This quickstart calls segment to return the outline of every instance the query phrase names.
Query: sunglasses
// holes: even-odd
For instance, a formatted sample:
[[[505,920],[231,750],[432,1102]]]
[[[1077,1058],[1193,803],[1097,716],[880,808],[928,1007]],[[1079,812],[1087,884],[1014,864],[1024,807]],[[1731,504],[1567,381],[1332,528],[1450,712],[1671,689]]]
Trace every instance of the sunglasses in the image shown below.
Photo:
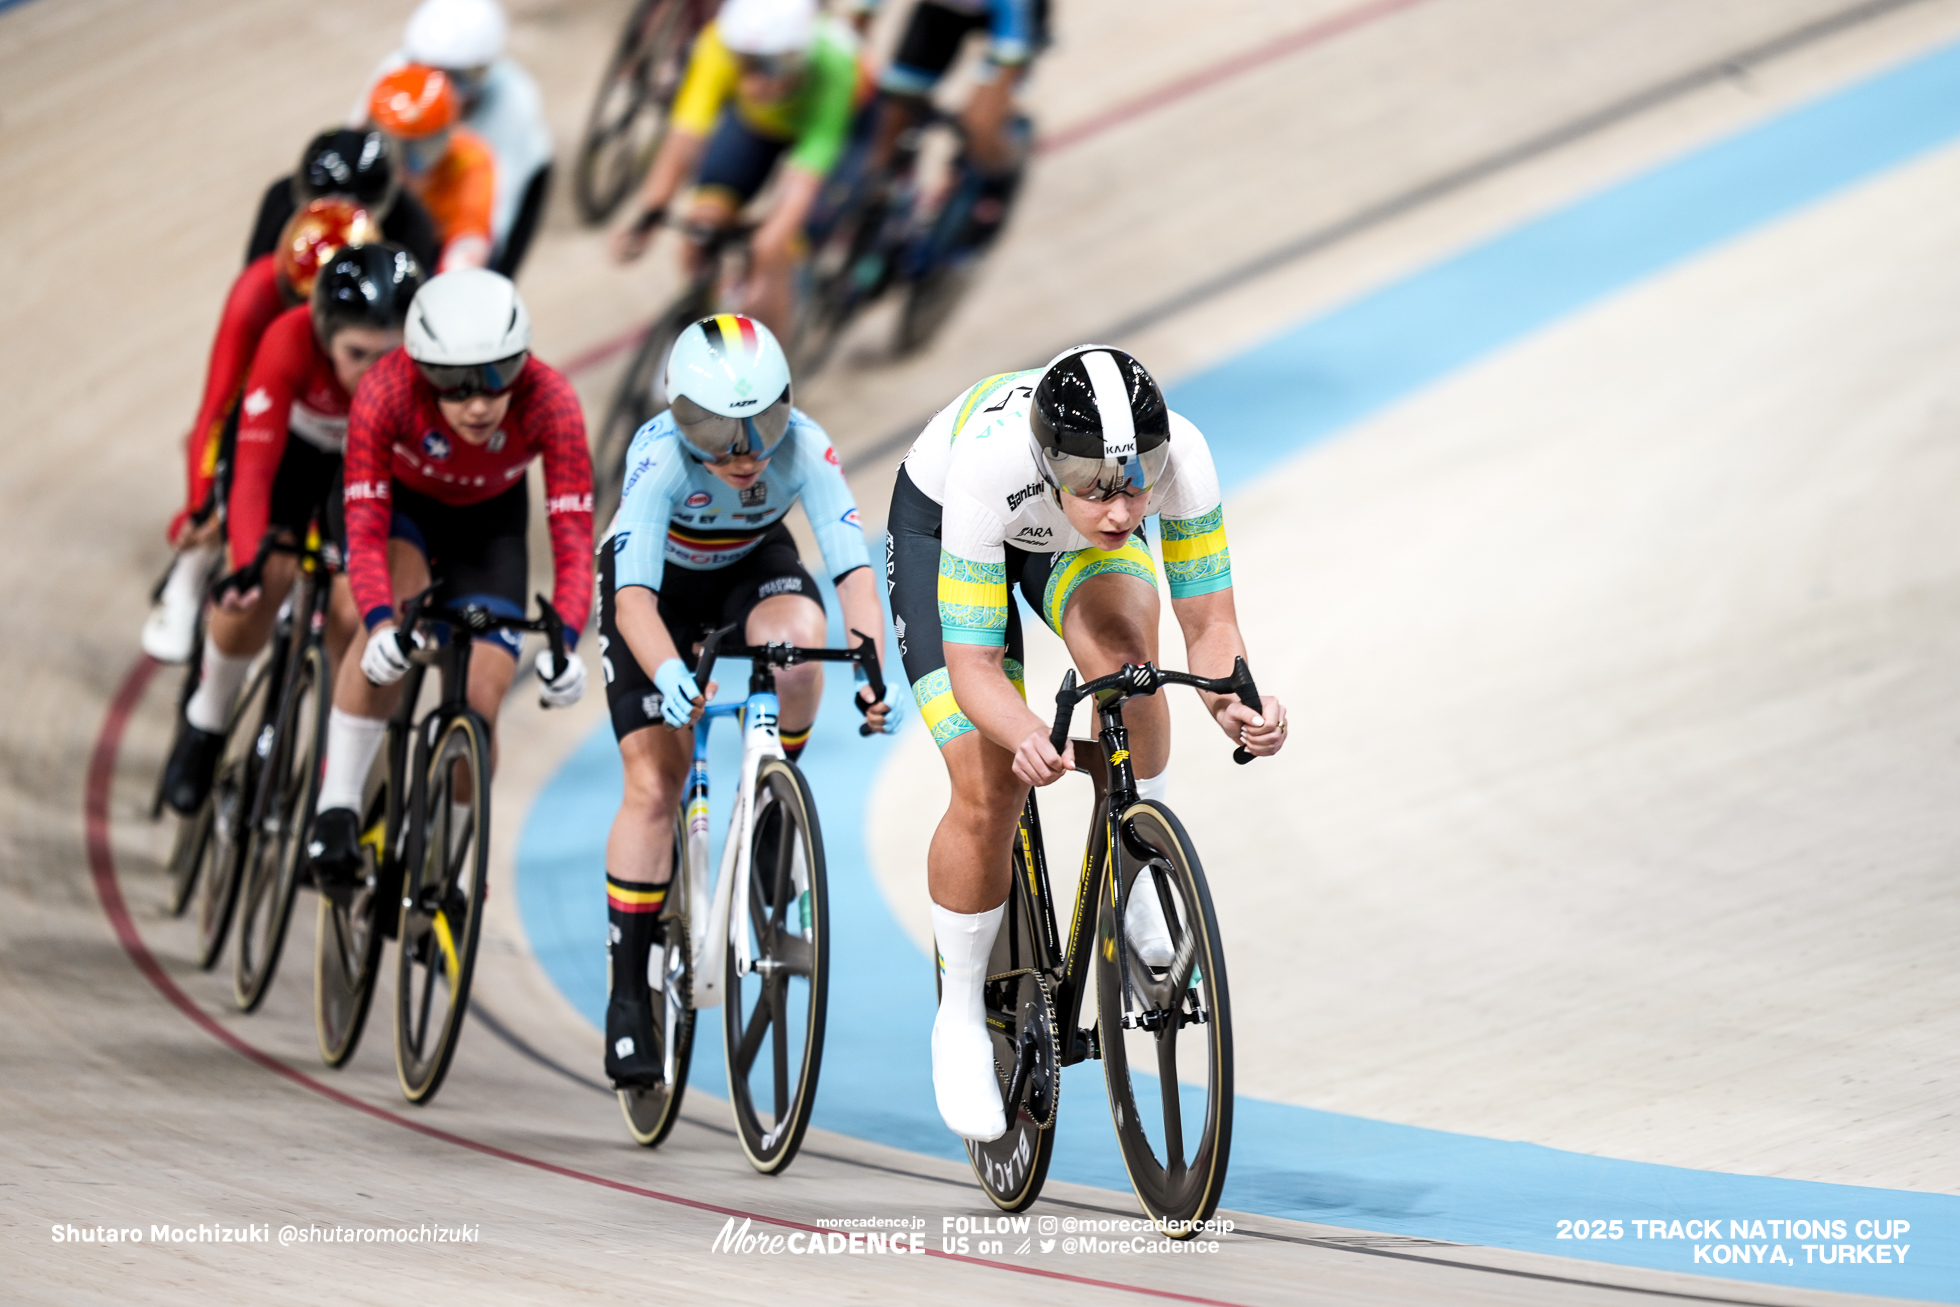
[[[720,464],[744,454],[763,460],[769,458],[786,433],[791,413],[790,397],[787,389],[777,400],[753,415],[734,417],[713,413],[683,395],[673,397],[672,408],[678,434],[696,455],[707,461]]]
[[[434,390],[439,399],[454,401],[482,395],[494,398],[507,392],[517,383],[528,360],[528,350],[491,363],[471,365],[441,365],[417,362],[418,371]]]

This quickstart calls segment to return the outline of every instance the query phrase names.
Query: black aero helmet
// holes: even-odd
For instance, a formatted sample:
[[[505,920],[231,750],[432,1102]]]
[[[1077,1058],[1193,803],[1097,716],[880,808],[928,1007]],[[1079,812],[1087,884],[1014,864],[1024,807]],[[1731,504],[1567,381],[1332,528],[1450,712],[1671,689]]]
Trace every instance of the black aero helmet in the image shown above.
[[[348,196],[379,217],[391,207],[398,183],[395,166],[385,136],[377,131],[342,128],[322,132],[309,142],[294,173],[291,187],[296,207],[323,196]]]
[[[311,313],[316,339],[323,350],[329,347],[333,333],[343,326],[356,325],[385,329],[402,327],[412,300],[424,281],[421,266],[408,250],[390,241],[346,246],[334,252],[317,274],[311,297]]]
[[[1124,351],[1094,344],[1073,347],[1052,360],[1036,383],[1029,415],[1030,431],[1042,475],[1049,483],[1084,498],[1105,499],[1129,490],[1149,491],[1169,460],[1169,412],[1158,384],[1141,363]]]

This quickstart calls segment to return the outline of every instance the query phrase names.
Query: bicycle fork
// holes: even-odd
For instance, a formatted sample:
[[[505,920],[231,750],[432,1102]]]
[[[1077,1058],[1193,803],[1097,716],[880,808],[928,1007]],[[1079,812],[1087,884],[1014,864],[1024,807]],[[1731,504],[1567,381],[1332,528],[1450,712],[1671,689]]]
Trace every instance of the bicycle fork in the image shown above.
[[[708,920],[697,947],[693,1006],[698,1009],[717,1006],[724,1000],[722,980],[725,967],[725,949],[734,946],[737,976],[748,975],[753,966],[748,928],[754,799],[758,770],[764,758],[781,756],[778,699],[773,692],[753,693],[740,710],[744,722],[742,763],[739,785]],[[707,853],[706,778],[706,716],[697,728],[694,784],[690,788],[689,829],[690,893],[698,886],[703,895]],[[699,851],[696,857],[696,792],[699,796]]]

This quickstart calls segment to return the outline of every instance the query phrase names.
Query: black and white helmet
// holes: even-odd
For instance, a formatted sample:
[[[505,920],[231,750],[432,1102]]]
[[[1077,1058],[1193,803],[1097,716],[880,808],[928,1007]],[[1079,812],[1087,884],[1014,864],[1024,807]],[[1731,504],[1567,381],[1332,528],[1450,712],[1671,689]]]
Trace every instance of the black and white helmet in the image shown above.
[[[1036,384],[1029,414],[1030,433],[1041,474],[1050,484],[1083,498],[1101,501],[1129,491],[1148,492],[1161,474],[1169,458],[1169,413],[1159,385],[1141,363],[1124,351],[1100,345],[1081,345],[1063,352],[1048,364]]]

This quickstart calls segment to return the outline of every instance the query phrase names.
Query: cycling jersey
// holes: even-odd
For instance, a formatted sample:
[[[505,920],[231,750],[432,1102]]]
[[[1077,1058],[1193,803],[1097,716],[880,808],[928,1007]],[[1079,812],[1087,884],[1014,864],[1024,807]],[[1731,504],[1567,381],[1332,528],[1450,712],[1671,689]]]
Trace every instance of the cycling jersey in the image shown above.
[[[229,496],[227,523],[234,569],[251,562],[271,520],[272,491],[286,455],[289,434],[338,462],[345,445],[349,399],[325,353],[316,344],[309,307],[301,306],[282,313],[265,332],[244,387]]]
[[[1028,414],[1039,369],[985,378],[937,415],[917,439],[903,465],[914,485],[942,509],[938,594],[942,639],[957,643],[1003,645],[1008,625],[1007,547],[1031,553],[1070,554],[1072,567],[1058,561],[1049,587],[1063,586],[1042,608],[1054,626],[1070,592],[1099,565],[1131,550],[1106,556],[1068,523],[1057,492],[1042,479],[1029,435]],[[1173,599],[1209,593],[1232,585],[1217,475],[1205,440],[1190,421],[1172,412],[1169,461],[1146,499],[1145,516],[1159,515],[1166,578]]]
[[[437,271],[448,270],[449,253],[457,240],[473,236],[483,241],[487,252],[493,241],[493,220],[498,172],[494,153],[482,139],[463,127],[451,128],[446,152],[425,174],[407,174],[408,184],[433,220],[443,252]]]
[[[824,428],[794,408],[786,434],[757,481],[742,491],[730,486],[682,448],[670,409],[640,428],[630,447],[620,509],[606,533],[606,546],[615,553],[617,585],[640,585],[659,592],[666,565],[693,570],[722,569],[748,556],[800,497],[833,579],[869,563],[856,505]]]
[[[724,106],[732,101],[734,113],[753,131],[772,140],[794,142],[789,163],[819,177],[827,174],[841,155],[849,134],[859,75],[856,40],[845,28],[827,20],[821,22],[803,74],[792,94],[773,103],[752,100],[742,93],[739,58],[722,43],[717,22],[708,24],[696,40],[682,85],[673,104],[671,122],[675,128],[703,138],[711,133]]]
[[[520,484],[532,460],[543,457],[545,503],[554,560],[553,603],[571,633],[583,629],[592,597],[592,473],[582,412],[575,392],[561,374],[533,356],[517,380],[502,427],[482,446],[466,442],[442,416],[434,392],[404,351],[396,350],[376,362],[363,379],[349,413],[344,476],[350,577],[357,603],[370,629],[393,616],[393,594],[385,548],[392,525],[392,490],[396,484],[442,504],[459,507],[484,503]]]
[[[183,521],[204,507],[216,468],[223,429],[241,389],[262,336],[286,306],[272,254],[252,261],[235,280],[227,297],[209,357],[205,385],[187,447],[187,498],[170,531],[173,539]]]
[[[890,64],[879,81],[882,88],[894,94],[920,96],[929,94],[952,65],[969,33],[984,29],[989,35],[987,59],[991,67],[1024,67],[1045,41],[1046,7],[1044,0],[922,0],[914,9]]]

